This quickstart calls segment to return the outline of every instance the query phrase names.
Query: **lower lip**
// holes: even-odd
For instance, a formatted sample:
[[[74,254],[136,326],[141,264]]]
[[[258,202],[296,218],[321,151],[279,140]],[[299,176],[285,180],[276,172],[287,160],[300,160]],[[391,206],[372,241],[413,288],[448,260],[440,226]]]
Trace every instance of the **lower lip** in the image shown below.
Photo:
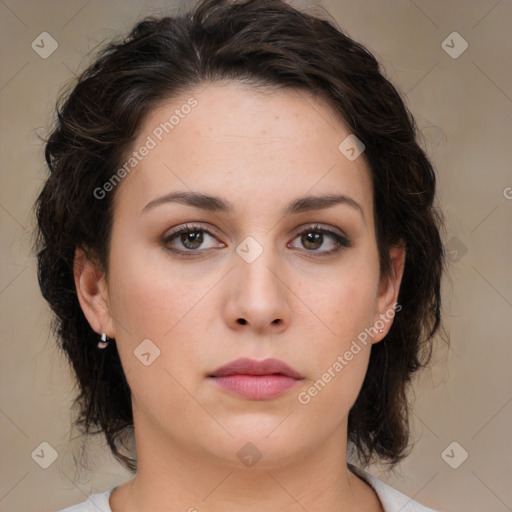
[[[213,377],[212,380],[223,389],[252,400],[267,400],[278,396],[295,387],[301,380],[282,375],[260,375],[262,376],[237,374],[233,375],[220,377]]]

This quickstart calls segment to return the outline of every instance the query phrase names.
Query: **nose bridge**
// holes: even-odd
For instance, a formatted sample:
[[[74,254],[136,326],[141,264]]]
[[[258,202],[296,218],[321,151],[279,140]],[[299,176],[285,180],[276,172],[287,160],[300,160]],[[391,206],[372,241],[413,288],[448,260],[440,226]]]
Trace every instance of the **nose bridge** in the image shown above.
[[[248,237],[240,243],[236,249],[235,270],[232,275],[235,282],[233,289],[236,314],[248,322],[254,324],[269,325],[277,319],[283,320],[288,317],[287,290],[283,283],[284,279],[280,275],[283,266],[278,253],[273,246],[270,235],[261,243],[252,237]]]
[[[250,236],[240,243],[236,250],[239,258],[236,264],[237,268],[237,274],[240,278],[244,289],[249,289],[253,292],[267,291],[270,293],[279,293],[280,287],[278,276],[280,265],[278,255],[271,243],[271,236],[267,237],[263,243],[258,242],[254,237]]]

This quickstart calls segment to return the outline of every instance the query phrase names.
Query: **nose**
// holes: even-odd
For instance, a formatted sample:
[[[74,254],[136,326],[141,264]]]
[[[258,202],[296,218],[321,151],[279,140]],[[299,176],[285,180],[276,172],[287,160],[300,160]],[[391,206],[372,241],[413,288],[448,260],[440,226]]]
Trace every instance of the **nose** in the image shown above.
[[[290,277],[285,274],[274,253],[270,250],[264,250],[255,261],[249,262],[235,254],[235,267],[229,274],[228,294],[224,309],[225,321],[232,328],[236,330],[242,329],[253,330],[260,334],[275,334],[286,329],[291,319],[290,297],[291,289]]]

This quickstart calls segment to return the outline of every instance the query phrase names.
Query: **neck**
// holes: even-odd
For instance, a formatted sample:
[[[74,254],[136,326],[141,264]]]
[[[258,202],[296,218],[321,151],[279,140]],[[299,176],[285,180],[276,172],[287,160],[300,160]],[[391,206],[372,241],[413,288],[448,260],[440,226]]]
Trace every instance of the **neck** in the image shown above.
[[[251,467],[243,465],[239,459],[220,459],[207,453],[199,453],[194,448],[176,440],[172,442],[162,432],[160,438],[144,436],[141,432],[156,432],[148,428],[138,428],[136,423],[135,434],[138,464],[137,475],[129,482],[112,493],[110,500],[112,512],[157,512],[161,510],[179,510],[191,512],[233,512],[241,510],[248,512],[302,512],[306,510],[321,510],[328,512],[382,511],[379,500],[369,486],[348,470],[346,463],[346,425],[339,426],[321,446],[309,447],[303,453],[277,457],[263,457]]]

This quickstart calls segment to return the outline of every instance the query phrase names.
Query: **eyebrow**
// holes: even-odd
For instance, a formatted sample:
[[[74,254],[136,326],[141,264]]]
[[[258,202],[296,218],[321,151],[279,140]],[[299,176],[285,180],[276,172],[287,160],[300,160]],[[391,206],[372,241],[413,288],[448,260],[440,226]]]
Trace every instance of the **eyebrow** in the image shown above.
[[[230,213],[234,211],[234,207],[232,203],[222,198],[201,193],[186,191],[181,191],[170,193],[152,200],[143,208],[142,213],[160,205],[174,202],[213,212]],[[366,221],[362,207],[352,198],[344,194],[333,194],[327,195],[315,196],[311,195],[298,198],[286,205],[281,212],[282,217],[309,211],[325,209],[336,205],[343,204],[359,211],[365,224]]]

